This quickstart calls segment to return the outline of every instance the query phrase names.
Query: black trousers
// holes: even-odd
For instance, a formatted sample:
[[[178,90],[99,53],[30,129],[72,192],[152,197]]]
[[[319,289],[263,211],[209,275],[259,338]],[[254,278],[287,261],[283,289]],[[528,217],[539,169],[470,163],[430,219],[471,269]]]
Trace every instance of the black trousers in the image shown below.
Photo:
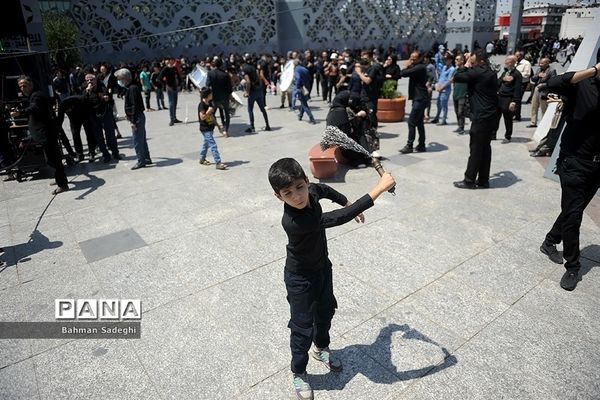
[[[469,131],[470,137],[470,153],[465,174],[464,180],[471,183],[475,182],[480,185],[484,185],[489,183],[489,179],[491,160],[491,140],[496,122],[496,116],[493,115],[481,120],[473,120]]]
[[[308,352],[313,341],[318,348],[328,347],[330,343],[330,337],[329,332],[337,304],[333,293],[332,270],[330,266],[308,275],[302,275],[284,271],[284,281],[286,285],[287,295],[291,316],[288,326],[291,330],[290,345],[292,355],[291,370],[295,373],[304,373],[309,359]]]
[[[321,92],[323,100],[323,101],[327,101],[327,97],[329,82],[329,78],[327,75],[321,75]]]
[[[501,97],[500,95],[499,100],[497,113],[496,120],[496,125],[494,131],[498,131],[500,123],[500,119],[503,118],[505,127],[505,139],[511,139],[513,130],[513,117],[514,113],[508,109],[511,101],[511,97]]]
[[[218,108],[221,121],[225,131],[229,130],[231,115],[230,103],[229,99],[226,100],[214,101],[214,105]]]
[[[75,150],[78,155],[83,155],[83,144],[81,138],[81,129],[83,125],[89,152],[95,152],[95,148],[97,147],[94,131],[91,123],[87,117],[77,118],[69,116],[71,133],[72,134]]]
[[[418,146],[424,147],[426,138],[425,138],[424,115],[428,103],[428,99],[417,99],[412,101],[412,106],[411,111],[409,115],[408,122],[408,136],[407,145],[412,148],[416,137],[416,132],[417,130],[419,135],[418,142]]]
[[[458,126],[459,128],[464,130],[465,122],[465,113],[466,101],[466,97],[461,97],[463,98],[453,99],[455,112],[457,117]]]
[[[48,134],[47,140],[43,144],[43,149],[47,164],[56,170],[54,176],[56,184],[60,187],[64,188],[68,186],[68,181],[64,169],[62,162],[62,152],[59,143],[58,136],[59,135],[55,132]]]
[[[580,268],[580,256],[579,241],[580,229],[584,210],[595,195],[600,185],[600,163],[569,156],[566,156],[558,166],[558,173],[561,185],[561,211],[552,228],[546,236],[546,243],[557,244],[563,241],[563,256],[566,261],[565,268],[570,271],[578,272]]]

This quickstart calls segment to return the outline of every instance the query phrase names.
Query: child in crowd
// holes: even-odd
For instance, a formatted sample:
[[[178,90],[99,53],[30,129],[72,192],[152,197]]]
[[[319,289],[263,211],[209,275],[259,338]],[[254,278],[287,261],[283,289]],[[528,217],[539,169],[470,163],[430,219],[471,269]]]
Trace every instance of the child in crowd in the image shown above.
[[[221,158],[215,141],[213,136],[214,128],[217,123],[214,116],[215,108],[212,102],[212,90],[204,86],[201,90],[201,100],[198,106],[199,121],[200,125],[200,130],[204,138],[203,144],[200,153],[200,164],[207,166],[212,164],[205,158],[210,147],[217,169],[222,170],[227,170],[227,165],[221,162]]]
[[[274,163],[270,168],[268,178],[277,198],[284,202],[282,225],[288,237],[287,253],[284,276],[291,316],[288,326],[291,330],[290,344],[292,355],[291,367],[295,394],[299,400],[313,400],[313,391],[307,379],[306,368],[310,355],[335,373],[342,370],[342,363],[334,358],[329,348],[330,340],[329,331],[337,303],[333,293],[332,278],[332,265],[328,258],[327,243],[325,229],[343,224],[353,219],[359,222],[364,222],[363,211],[371,207],[376,199],[396,183],[390,173],[385,173],[374,188],[354,203],[349,202],[345,196],[327,185],[310,183],[299,163],[291,158],[283,158]],[[319,203],[319,199],[329,199],[344,207],[324,214]],[[315,345],[311,351],[311,342]]]

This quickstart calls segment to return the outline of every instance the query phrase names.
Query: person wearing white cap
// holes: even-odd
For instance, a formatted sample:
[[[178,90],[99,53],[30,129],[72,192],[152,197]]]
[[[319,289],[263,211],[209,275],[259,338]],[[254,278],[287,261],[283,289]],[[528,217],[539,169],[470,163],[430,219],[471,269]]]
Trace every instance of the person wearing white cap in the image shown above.
[[[338,60],[338,53],[332,53],[330,57],[330,62],[324,68],[324,72],[326,77],[328,81],[327,88],[327,102],[331,104],[332,98],[332,93],[335,88],[335,95],[338,91],[336,85],[338,78],[339,73]]]

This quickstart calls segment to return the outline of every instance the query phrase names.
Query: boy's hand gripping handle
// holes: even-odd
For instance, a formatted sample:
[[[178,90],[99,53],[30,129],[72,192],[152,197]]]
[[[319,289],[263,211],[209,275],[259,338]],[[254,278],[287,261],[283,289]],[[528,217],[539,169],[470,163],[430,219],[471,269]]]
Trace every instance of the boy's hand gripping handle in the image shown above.
[[[373,166],[376,170],[379,175],[380,176],[384,176],[382,175],[386,172],[380,162],[377,158],[372,158],[372,164]],[[388,192],[395,196],[395,185],[390,189],[389,188]]]

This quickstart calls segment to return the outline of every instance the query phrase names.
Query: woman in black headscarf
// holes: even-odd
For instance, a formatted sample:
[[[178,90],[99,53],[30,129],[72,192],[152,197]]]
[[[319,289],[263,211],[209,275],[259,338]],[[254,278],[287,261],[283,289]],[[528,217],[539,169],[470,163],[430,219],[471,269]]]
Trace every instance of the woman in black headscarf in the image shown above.
[[[332,105],[326,119],[326,126],[335,126],[355,141],[364,147],[369,150],[368,144],[364,136],[362,120],[367,118],[367,113],[366,108],[361,100],[360,96],[351,93],[349,90],[338,93],[332,101]],[[341,149],[343,156],[348,160],[349,164],[356,167],[362,164],[366,166],[371,165],[371,158],[359,153],[349,150]]]
[[[397,55],[389,55],[386,59],[384,65],[385,81],[390,80],[394,81],[394,89],[397,89],[397,82],[400,78],[401,71],[399,66],[397,62]]]

